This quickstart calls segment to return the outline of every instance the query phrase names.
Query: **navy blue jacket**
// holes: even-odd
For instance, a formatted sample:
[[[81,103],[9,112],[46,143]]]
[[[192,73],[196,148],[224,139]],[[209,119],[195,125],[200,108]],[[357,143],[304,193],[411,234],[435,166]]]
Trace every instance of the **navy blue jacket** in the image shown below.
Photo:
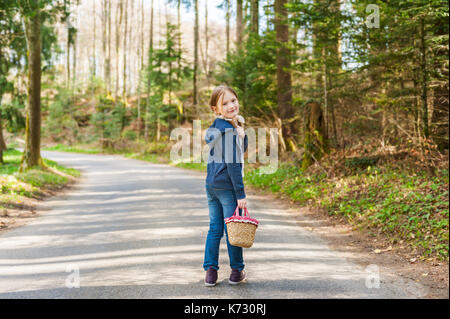
[[[210,147],[209,159],[208,157],[206,184],[214,188],[234,190],[236,194],[236,199],[242,199],[246,197],[244,189],[243,179],[241,171],[242,169],[242,163],[240,163],[240,156],[241,152],[236,141],[237,135],[237,131],[230,122],[220,118],[216,118],[212,125],[207,130],[205,136],[205,141]],[[248,145],[248,137],[246,133],[244,140],[244,153],[247,149]]]

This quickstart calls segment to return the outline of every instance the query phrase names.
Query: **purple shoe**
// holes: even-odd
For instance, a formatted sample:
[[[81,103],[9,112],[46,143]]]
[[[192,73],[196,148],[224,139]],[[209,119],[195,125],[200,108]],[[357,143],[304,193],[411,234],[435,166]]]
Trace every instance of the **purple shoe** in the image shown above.
[[[241,284],[239,283],[246,282],[247,278],[247,274],[246,274],[245,270],[239,271],[236,269],[232,269],[232,271],[229,280],[229,284],[234,285]]]
[[[216,285],[217,279],[218,277],[217,270],[210,266],[206,273],[205,284],[205,286],[211,287]]]

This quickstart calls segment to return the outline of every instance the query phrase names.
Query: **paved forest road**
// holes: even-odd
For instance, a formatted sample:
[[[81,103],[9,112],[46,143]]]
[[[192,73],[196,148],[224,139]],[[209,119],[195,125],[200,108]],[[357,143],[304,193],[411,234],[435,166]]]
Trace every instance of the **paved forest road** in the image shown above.
[[[0,233],[0,298],[417,298],[426,294],[426,289],[414,282],[380,272],[381,280],[379,288],[366,288],[367,273],[365,268],[350,263],[337,252],[330,250],[324,241],[317,236],[296,224],[293,218],[267,201],[248,196],[249,212],[261,221],[254,246],[243,251],[249,278],[248,284],[233,286],[228,285],[229,268],[225,237],[222,239],[218,285],[212,288],[204,287],[204,272],[202,268],[204,244],[208,228],[208,212],[204,184],[205,174],[163,165],[157,165],[113,155],[91,155],[44,151],[43,156],[83,171],[82,182],[71,192],[45,201],[38,210],[41,215],[24,226]],[[78,269],[80,288],[68,288],[66,284],[72,285]]]

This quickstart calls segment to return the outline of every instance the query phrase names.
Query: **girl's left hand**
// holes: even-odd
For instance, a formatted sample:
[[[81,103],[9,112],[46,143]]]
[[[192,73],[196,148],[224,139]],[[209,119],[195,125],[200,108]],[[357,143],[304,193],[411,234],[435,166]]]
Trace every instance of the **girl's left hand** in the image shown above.
[[[237,200],[238,204],[238,207],[242,209],[247,208],[247,205],[246,198],[242,198],[244,199],[239,199]]]

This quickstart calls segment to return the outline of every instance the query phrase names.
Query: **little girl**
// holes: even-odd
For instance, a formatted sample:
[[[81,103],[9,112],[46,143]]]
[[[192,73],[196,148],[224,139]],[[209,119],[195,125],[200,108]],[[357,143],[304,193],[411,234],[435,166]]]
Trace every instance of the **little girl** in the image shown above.
[[[212,93],[209,104],[216,116],[215,120],[206,133],[205,140],[210,147],[210,152],[207,166],[206,191],[208,201],[210,222],[206,242],[203,268],[206,272],[205,286],[216,286],[220,243],[225,231],[230,265],[232,270],[229,279],[230,284],[238,284],[246,280],[246,272],[244,271],[243,252],[241,247],[234,246],[229,243],[224,219],[232,216],[238,206],[240,210],[247,207],[246,196],[243,181],[243,155],[248,145],[248,138],[243,129],[244,118],[239,115],[239,104],[237,95],[231,87],[221,85],[215,88]],[[232,162],[229,156],[232,152]]]

